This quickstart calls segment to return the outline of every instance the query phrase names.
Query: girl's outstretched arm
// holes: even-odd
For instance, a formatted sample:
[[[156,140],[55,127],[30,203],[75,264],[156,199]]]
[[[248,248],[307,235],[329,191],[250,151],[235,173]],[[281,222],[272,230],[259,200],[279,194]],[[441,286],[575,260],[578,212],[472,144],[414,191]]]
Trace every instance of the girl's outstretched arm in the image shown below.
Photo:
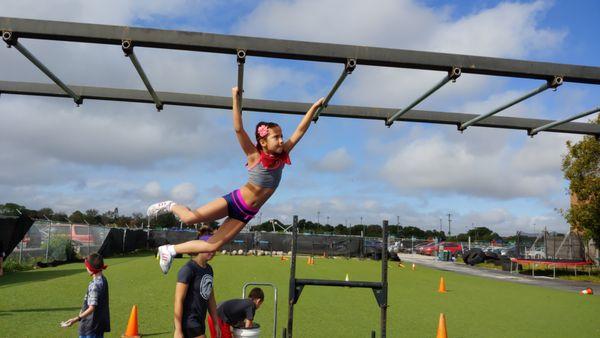
[[[298,126],[294,132],[289,139],[285,142],[284,147],[285,152],[289,153],[293,148],[300,140],[304,135],[308,129],[312,120],[313,116],[316,111],[324,102],[324,98],[321,98],[315,102],[307,112]]]
[[[238,87],[232,87],[233,109],[233,123],[236,136],[245,154],[249,157],[258,153],[257,149],[246,132],[243,127],[242,114],[240,104],[240,95]]]

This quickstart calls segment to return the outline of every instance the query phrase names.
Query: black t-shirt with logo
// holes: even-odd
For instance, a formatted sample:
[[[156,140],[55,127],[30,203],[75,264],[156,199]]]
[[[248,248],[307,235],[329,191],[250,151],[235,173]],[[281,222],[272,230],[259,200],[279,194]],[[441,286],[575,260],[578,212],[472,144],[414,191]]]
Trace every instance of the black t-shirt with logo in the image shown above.
[[[178,282],[183,283],[188,285],[187,293],[184,300],[183,307],[182,326],[186,328],[203,327],[206,317],[206,313],[208,309],[208,301],[213,289],[213,272],[212,267],[208,264],[203,268],[194,261],[190,260],[179,270],[178,277]]]

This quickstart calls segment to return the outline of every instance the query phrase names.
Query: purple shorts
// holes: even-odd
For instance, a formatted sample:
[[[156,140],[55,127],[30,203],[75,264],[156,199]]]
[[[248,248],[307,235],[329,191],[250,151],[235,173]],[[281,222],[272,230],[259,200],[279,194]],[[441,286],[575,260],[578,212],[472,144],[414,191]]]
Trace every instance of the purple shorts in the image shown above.
[[[247,223],[254,217],[259,210],[258,208],[253,208],[247,205],[243,198],[239,189],[227,194],[222,197],[227,201],[228,207],[228,216],[234,219]]]

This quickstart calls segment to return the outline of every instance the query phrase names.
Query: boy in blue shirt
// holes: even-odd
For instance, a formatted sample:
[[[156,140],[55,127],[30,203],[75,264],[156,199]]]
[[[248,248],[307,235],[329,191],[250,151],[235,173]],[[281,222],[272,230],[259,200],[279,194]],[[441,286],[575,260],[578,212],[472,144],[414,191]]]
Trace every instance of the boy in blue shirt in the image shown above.
[[[92,276],[92,280],[88,286],[81,310],[78,316],[61,323],[62,327],[69,327],[76,322],[80,322],[78,333],[80,338],[102,338],[105,332],[110,332],[109,294],[108,283],[102,271],[107,268],[103,261],[103,257],[97,253],[92,253],[84,261],[88,273]]]

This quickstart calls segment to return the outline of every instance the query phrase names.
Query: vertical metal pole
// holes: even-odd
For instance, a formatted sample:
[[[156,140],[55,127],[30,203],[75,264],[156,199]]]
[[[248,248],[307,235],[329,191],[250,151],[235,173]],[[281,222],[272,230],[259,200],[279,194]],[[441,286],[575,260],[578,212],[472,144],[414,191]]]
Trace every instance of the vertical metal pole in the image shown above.
[[[382,289],[384,302],[381,306],[381,338],[386,338],[387,312],[388,276],[387,248],[388,244],[388,220],[384,220],[382,229],[383,235],[382,258],[382,281],[383,287]]]
[[[241,49],[237,51],[237,60],[238,68],[237,79],[237,83],[239,95],[239,99],[240,111],[242,110],[243,87],[244,68],[246,53],[246,51]]]
[[[290,277],[288,299],[288,311],[287,338],[292,338],[293,326],[293,314],[294,300],[294,296],[296,292],[295,287],[296,287],[295,282],[296,259],[297,243],[297,236],[298,216],[294,214],[293,218],[292,233],[292,245],[291,252],[292,250],[291,264]]]
[[[50,243],[51,236],[52,222],[51,220],[48,230],[48,231],[46,247],[46,263],[48,263],[48,259]]]
[[[88,223],[87,227],[88,225],[88,250],[87,255],[90,255],[91,251],[91,227]]]
[[[376,337],[376,333],[373,329],[373,331],[371,331],[371,338],[375,338]]]

